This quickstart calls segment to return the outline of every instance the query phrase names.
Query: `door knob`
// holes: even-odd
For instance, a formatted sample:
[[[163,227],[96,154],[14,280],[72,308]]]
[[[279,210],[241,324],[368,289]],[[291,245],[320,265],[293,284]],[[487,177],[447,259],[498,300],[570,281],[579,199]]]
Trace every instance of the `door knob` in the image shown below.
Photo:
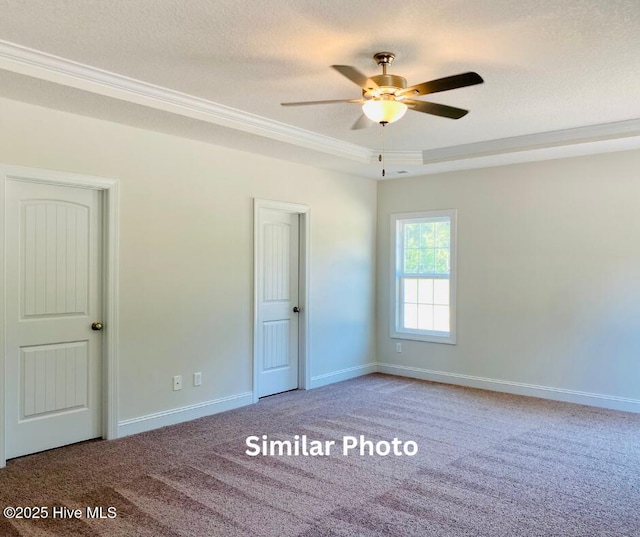
[[[296,305],[293,309],[294,314],[295,313],[299,313],[301,311],[299,307],[297,306]]]
[[[95,331],[100,331],[103,329],[103,325],[99,322],[95,322],[91,324],[91,329]]]

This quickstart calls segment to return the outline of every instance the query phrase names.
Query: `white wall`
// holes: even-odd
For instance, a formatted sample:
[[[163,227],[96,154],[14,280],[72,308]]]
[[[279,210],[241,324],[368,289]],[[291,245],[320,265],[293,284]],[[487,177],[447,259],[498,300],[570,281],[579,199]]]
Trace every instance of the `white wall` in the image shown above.
[[[378,360],[391,366],[381,370],[425,378],[614,407],[640,410],[640,215],[640,152],[634,151],[444,174],[378,183]],[[390,213],[449,208],[458,209],[458,345],[404,341],[402,354],[395,353],[395,340],[390,339],[389,221]],[[551,392],[516,383],[558,389]],[[490,378],[513,384],[492,383]]]
[[[121,183],[119,408],[121,421],[248,392],[252,389],[252,367],[253,197],[311,205],[311,336],[312,376],[323,378],[323,382],[335,380],[330,373],[375,362],[374,340],[374,307],[376,188],[375,182],[103,121],[0,99],[0,163],[117,178]],[[172,375],[185,375],[184,390],[172,392]],[[197,370],[203,373],[203,386],[191,387],[191,374]]]

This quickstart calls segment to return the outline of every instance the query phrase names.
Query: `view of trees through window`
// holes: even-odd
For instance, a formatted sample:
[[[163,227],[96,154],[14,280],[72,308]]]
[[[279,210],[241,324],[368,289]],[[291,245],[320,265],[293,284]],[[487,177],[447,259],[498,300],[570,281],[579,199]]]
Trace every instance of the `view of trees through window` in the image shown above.
[[[404,274],[448,275],[450,270],[449,262],[450,242],[450,223],[448,219],[446,221],[411,223],[404,224]]]

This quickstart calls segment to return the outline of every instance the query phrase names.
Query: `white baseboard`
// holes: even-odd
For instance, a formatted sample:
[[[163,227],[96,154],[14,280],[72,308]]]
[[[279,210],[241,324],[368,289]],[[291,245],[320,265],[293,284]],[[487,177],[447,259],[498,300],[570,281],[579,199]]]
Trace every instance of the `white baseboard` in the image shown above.
[[[386,363],[370,363],[364,365],[347,368],[339,371],[312,377],[310,388],[315,388],[377,372],[406,377],[527,396],[640,413],[640,400],[600,394],[474,376]],[[253,403],[253,392],[248,392],[231,396],[126,420],[118,422],[118,438],[123,437],[191,420],[248,405]]]
[[[394,375],[489,390],[519,395],[531,396],[540,398],[632,412],[640,413],[640,400],[552,387],[466,375],[427,369],[384,363],[378,363],[378,372]]]
[[[311,384],[310,388],[316,388],[357,377],[377,372],[378,370],[378,363],[370,363],[364,365],[352,367],[333,372],[326,374],[315,376],[311,378]]]
[[[118,423],[118,438],[151,430],[170,425],[172,425],[248,405],[253,403],[253,392],[248,392],[231,396],[161,412],[122,421]]]

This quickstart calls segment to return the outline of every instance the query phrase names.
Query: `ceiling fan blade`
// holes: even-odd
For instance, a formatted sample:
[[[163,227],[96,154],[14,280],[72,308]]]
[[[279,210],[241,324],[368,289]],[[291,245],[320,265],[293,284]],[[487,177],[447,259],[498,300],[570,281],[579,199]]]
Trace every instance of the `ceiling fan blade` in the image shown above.
[[[355,68],[351,66],[341,65],[332,65],[331,67],[356,84],[364,90],[375,89],[378,87],[376,83],[371,80],[367,76],[363,74]]]
[[[403,102],[411,109],[415,111],[452,119],[458,119],[464,116],[468,113],[468,110],[461,109],[436,103],[407,99],[401,102]]]
[[[344,99],[342,100],[329,100],[313,101],[293,102],[289,102],[281,103],[282,106],[294,106],[317,105],[327,104],[346,103],[363,103],[363,99]]]
[[[401,96],[411,96],[411,97],[445,91],[480,84],[484,82],[481,76],[474,72],[468,72],[452,76],[434,80],[411,86],[396,92],[396,97]]]
[[[363,114],[362,113],[352,126],[350,130],[357,130],[367,128],[373,126],[375,123],[368,118]]]

